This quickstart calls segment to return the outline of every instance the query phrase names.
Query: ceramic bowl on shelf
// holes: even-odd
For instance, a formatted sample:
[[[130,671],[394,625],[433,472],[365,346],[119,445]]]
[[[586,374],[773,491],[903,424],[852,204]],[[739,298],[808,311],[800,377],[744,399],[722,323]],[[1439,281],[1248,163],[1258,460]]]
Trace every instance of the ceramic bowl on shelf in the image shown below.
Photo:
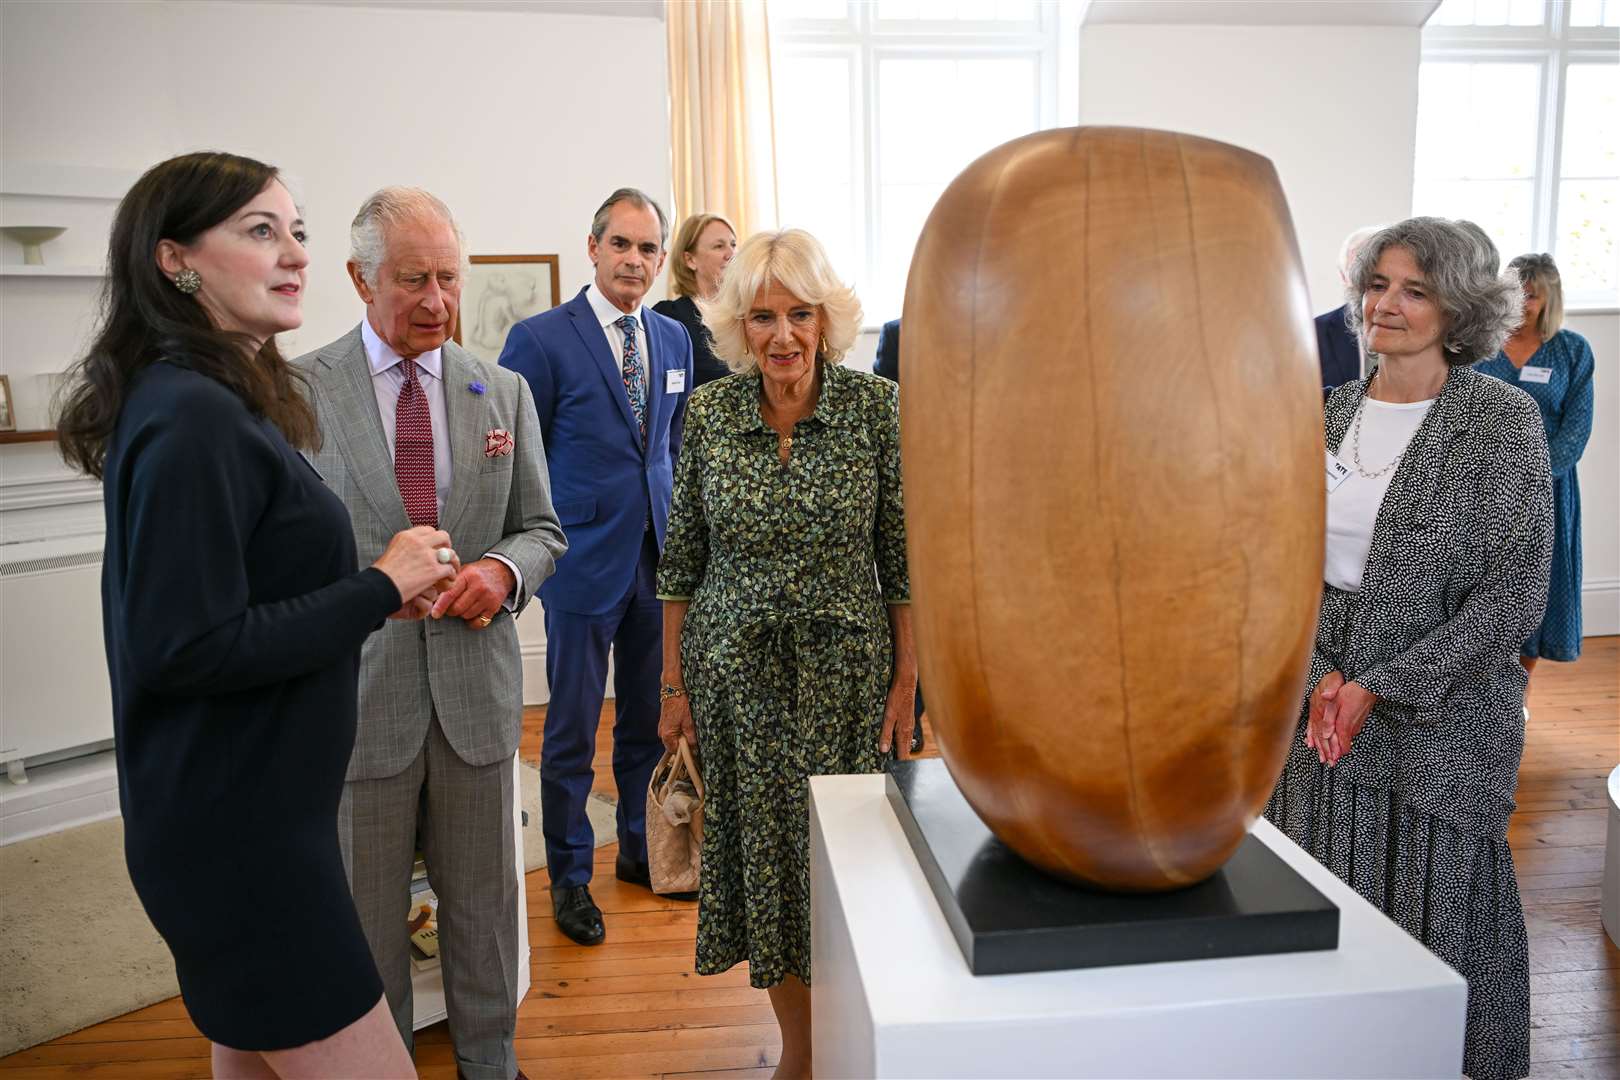
[[[24,265],[44,265],[42,245],[56,238],[66,231],[66,227],[52,226],[2,226],[0,230],[4,235],[22,245],[24,257],[23,261]]]

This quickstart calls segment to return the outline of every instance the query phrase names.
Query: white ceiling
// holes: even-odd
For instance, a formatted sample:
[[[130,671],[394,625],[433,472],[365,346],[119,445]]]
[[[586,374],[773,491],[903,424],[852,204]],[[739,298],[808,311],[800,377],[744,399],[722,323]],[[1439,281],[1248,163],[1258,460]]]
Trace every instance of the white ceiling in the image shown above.
[[[1421,27],[1439,6],[1441,0],[1091,0],[1083,17],[1086,25],[1113,24],[1380,26]]]
[[[259,0],[265,2],[293,4],[310,4],[322,6],[444,10],[464,11],[471,10],[533,14],[562,14],[654,18],[662,20],[664,13],[664,0]]]

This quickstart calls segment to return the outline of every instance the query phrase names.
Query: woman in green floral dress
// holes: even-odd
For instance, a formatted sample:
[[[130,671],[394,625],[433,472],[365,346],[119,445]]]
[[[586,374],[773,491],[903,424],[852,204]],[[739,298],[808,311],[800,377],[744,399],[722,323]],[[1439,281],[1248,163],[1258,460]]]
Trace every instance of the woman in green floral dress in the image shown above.
[[[665,611],[662,739],[672,749],[683,736],[697,743],[707,792],[697,944],[697,972],[715,975],[747,960],[753,986],[767,988],[784,1038],[777,1076],[810,1075],[810,910],[808,850],[808,777],[880,771],[891,746],[910,747],[916,677],[911,631],[900,469],[897,387],[883,378],[838,366],[859,329],[860,302],[835,276],[819,243],[802,230],[757,234],[741,245],[715,299],[702,305],[717,353],[737,373],[703,387],[690,400],[676,476],[673,512],[657,581]]]

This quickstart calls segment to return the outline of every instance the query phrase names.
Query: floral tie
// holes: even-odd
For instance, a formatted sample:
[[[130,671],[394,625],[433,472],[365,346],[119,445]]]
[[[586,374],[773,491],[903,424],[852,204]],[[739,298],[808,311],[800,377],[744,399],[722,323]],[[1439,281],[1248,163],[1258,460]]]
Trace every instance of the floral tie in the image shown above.
[[[627,315],[616,321],[624,335],[622,377],[631,409],[639,428],[643,445],[646,440],[646,398],[641,356],[636,337],[636,321],[633,316]]]

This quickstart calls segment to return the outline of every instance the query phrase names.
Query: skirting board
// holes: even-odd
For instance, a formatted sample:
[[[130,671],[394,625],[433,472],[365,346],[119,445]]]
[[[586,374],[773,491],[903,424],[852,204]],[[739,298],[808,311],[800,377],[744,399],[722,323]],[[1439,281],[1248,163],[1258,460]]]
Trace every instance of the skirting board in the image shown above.
[[[0,776],[0,846],[119,815],[119,805],[115,752],[109,749],[98,753],[29,769],[28,783],[18,786]]]
[[[1587,637],[1607,636],[1620,634],[1620,578],[1588,579],[1583,582],[1582,599],[1583,634]]]
[[[520,648],[523,682],[523,705],[528,706],[543,705],[549,703],[549,688],[546,672],[546,647],[544,642],[536,643],[524,642]],[[605,696],[609,699],[614,697],[614,672],[612,659],[610,654],[606,677]]]

